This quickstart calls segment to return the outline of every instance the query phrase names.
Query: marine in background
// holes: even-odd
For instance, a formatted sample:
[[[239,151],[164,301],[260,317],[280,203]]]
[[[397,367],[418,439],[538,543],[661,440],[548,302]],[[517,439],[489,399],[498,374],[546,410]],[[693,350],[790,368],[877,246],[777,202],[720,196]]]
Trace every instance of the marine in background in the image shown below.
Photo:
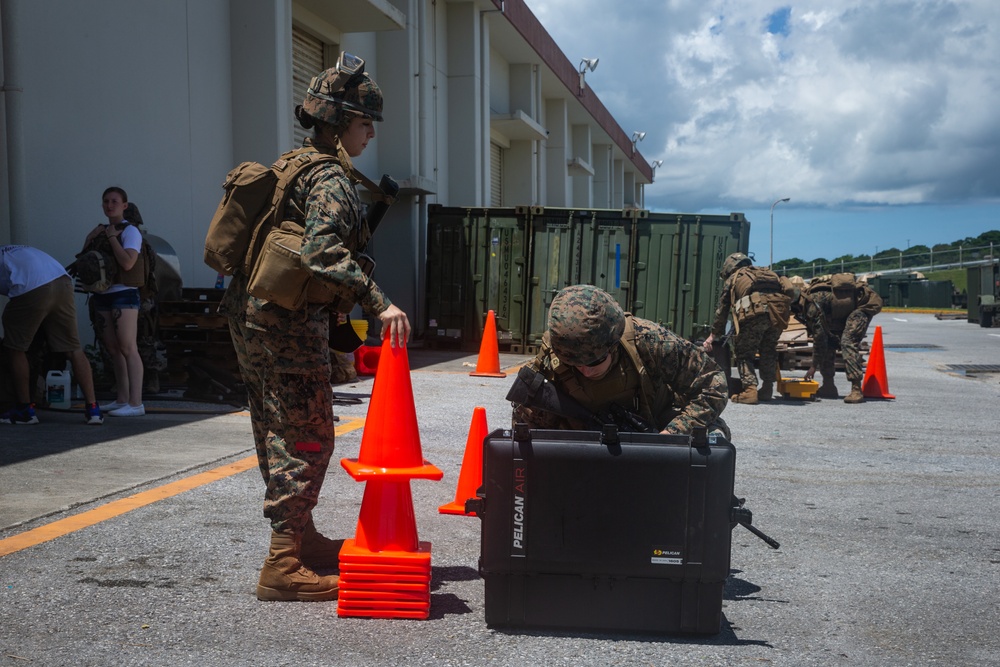
[[[727,380],[719,366],[699,347],[653,322],[626,314],[610,294],[592,285],[575,285],[563,289],[555,296],[549,309],[547,330],[543,335],[540,350],[527,365],[593,413],[606,413],[613,403],[637,415],[663,434],[690,434],[698,426],[730,437],[729,429],[720,416],[727,403]],[[513,423],[527,423],[531,428],[585,430],[593,428],[586,423],[532,406],[513,404]]]
[[[792,310],[796,318],[804,324],[813,341],[813,361],[804,378],[812,380],[818,368],[822,377],[822,383],[815,396],[822,398],[839,398],[834,381],[836,349],[840,349],[845,365],[845,373],[852,388],[843,401],[852,405],[864,401],[861,385],[864,374],[864,359],[860,349],[872,318],[881,311],[883,303],[881,298],[873,289],[850,273],[839,273],[812,280],[793,303]]]
[[[722,338],[725,334],[727,320],[732,316],[734,336],[733,349],[742,389],[729,398],[735,403],[754,404],[772,399],[777,370],[777,343],[789,320],[791,299],[787,296],[778,275],[767,268],[753,266],[750,258],[742,253],[733,253],[725,260],[720,275],[724,281],[710,334],[703,344],[705,351],[711,353],[713,341]],[[758,390],[754,364],[758,354],[761,385]]]

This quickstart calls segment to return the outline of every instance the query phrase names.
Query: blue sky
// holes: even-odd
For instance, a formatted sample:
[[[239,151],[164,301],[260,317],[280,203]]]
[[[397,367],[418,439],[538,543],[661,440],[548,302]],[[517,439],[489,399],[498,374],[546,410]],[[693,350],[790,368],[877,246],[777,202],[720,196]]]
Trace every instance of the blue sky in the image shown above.
[[[525,0],[568,58],[599,57],[600,65],[586,80],[626,132],[647,132],[639,148],[646,160],[663,160],[645,194],[646,207],[658,211],[701,212],[744,212],[751,221],[750,251],[764,264],[770,254],[769,209],[775,199],[791,198],[775,207],[774,259],[797,257],[804,260],[955,241],[1000,227],[1000,5],[996,0],[805,0],[791,3],[762,0],[633,0],[627,4],[603,0]]]

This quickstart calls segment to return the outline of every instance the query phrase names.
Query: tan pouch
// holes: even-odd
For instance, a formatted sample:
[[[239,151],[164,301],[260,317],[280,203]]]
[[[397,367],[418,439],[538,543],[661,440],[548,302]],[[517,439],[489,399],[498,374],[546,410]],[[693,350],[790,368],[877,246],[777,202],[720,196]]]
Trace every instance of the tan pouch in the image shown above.
[[[289,310],[297,310],[303,307],[307,301],[307,286],[310,281],[310,276],[301,266],[300,253],[302,234],[284,228],[284,222],[282,226],[271,230],[266,236],[259,258],[252,270],[248,287],[248,291],[251,296],[269,301]]]
[[[307,303],[328,304],[341,301],[324,283],[313,278],[301,265],[301,247],[304,230],[299,224],[285,220],[279,227],[270,231],[265,239],[259,258],[251,273],[248,289],[249,295],[267,300],[289,310],[298,310]]]

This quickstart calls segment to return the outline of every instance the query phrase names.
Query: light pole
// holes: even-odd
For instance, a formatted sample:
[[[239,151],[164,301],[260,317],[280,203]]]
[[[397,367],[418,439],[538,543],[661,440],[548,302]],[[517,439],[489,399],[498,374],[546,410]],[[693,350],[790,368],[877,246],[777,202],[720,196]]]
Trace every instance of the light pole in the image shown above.
[[[787,202],[791,199],[786,197],[777,200],[770,206],[770,242],[769,269],[771,269],[773,265],[773,212],[776,205],[782,202]]]

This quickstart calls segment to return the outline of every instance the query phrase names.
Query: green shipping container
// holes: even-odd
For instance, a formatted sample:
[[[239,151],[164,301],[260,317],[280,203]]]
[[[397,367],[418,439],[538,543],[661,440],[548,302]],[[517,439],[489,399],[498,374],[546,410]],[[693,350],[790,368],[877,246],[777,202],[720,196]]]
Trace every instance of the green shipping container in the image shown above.
[[[531,272],[527,297],[528,307],[528,329],[525,338],[530,352],[539,344],[546,328],[548,309],[556,293],[565,287],[576,284],[593,284],[608,292],[625,308],[629,300],[630,240],[633,223],[632,210],[610,209],[579,210],[575,209],[531,207]]]
[[[632,237],[633,247],[631,254],[634,261],[630,283],[633,290],[631,302],[626,306],[634,315],[662,324],[681,336],[691,340],[706,337],[711,326],[723,282],[719,275],[724,259],[734,252],[747,253],[750,225],[742,212],[726,215],[705,215],[674,213],[650,213],[644,217],[637,217]]]
[[[929,281],[911,273],[904,275],[883,275],[870,278],[868,283],[871,288],[878,293],[886,307],[933,308],[950,308],[953,300],[953,283],[949,281]]]
[[[528,210],[524,208],[466,208],[431,205],[428,210],[429,215],[427,273],[427,319],[424,340],[429,346],[452,345],[474,350],[478,348],[489,310],[494,311],[499,345],[506,347],[523,344],[527,246],[525,242]]]
[[[548,309],[556,292],[572,284],[593,284],[610,293],[627,312],[662,324],[688,339],[707,335],[722,284],[718,273],[727,255],[748,250],[749,224],[742,213],[715,215],[656,213],[634,209],[580,209],[532,207],[495,209],[431,206],[429,212],[426,343],[431,346],[446,343],[478,350],[488,310],[496,312],[499,347],[515,352],[535,352],[546,328]]]

